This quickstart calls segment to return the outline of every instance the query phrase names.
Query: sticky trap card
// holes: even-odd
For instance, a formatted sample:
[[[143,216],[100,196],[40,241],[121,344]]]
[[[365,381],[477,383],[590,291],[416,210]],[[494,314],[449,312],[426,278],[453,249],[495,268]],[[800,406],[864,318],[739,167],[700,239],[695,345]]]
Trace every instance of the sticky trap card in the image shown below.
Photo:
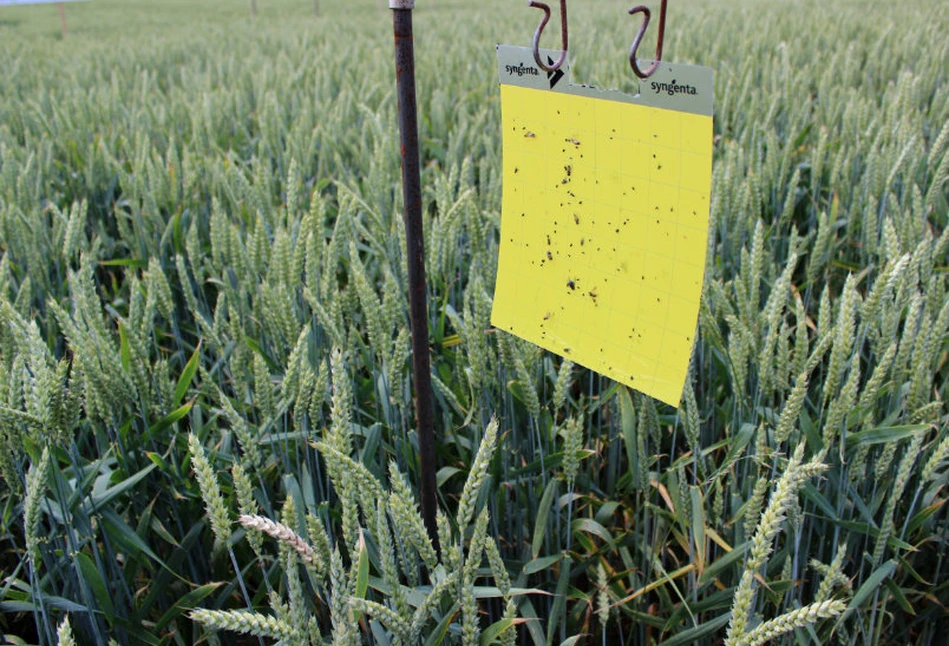
[[[712,161],[712,73],[709,68],[662,63],[651,78],[641,81],[637,97],[570,83],[568,62],[551,75],[537,67],[530,48],[498,47],[503,136],[503,201],[498,273],[492,316],[493,325],[676,407],[679,403],[693,344],[702,288],[707,245]],[[553,60],[560,52],[543,52]]]

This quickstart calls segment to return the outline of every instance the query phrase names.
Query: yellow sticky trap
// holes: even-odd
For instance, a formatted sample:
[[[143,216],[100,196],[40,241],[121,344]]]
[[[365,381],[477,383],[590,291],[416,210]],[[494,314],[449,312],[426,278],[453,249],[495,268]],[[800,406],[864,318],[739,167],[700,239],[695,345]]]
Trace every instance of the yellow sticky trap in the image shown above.
[[[503,135],[503,193],[500,254],[492,324],[671,405],[678,405],[689,364],[701,295],[707,244],[712,155],[711,70],[663,63],[653,77],[643,83],[637,97],[570,84],[568,79],[537,71],[529,48],[499,47]]]

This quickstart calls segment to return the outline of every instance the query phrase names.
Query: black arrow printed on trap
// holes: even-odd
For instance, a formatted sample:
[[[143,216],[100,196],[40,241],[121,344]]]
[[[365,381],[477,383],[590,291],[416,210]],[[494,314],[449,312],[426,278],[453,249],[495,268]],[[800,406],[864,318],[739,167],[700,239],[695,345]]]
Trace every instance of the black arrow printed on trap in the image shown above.
[[[558,69],[547,73],[548,81],[549,79],[550,89],[553,89],[557,84],[564,76],[564,72],[558,68]],[[548,62],[548,65],[553,66],[555,62],[552,57],[548,56],[547,58]]]

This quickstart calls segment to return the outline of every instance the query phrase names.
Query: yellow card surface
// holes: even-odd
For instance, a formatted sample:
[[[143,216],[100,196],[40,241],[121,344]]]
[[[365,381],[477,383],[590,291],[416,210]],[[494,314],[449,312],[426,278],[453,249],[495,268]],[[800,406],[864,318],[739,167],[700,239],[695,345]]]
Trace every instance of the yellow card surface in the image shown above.
[[[499,47],[503,140],[503,196],[500,252],[492,324],[671,405],[678,406],[691,355],[703,283],[708,233],[712,153],[711,70],[689,67],[691,77],[670,64],[643,84],[638,98],[570,84],[568,79],[523,70],[536,67],[529,49]],[[662,107],[672,101],[684,103],[701,92],[708,93],[693,105]],[[657,87],[658,101],[649,101],[650,82]]]

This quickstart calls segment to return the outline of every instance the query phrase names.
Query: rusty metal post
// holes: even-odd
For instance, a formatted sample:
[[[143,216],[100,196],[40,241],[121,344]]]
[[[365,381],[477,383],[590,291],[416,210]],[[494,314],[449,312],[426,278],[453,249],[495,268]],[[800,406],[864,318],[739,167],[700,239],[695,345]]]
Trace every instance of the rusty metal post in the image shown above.
[[[63,3],[59,2],[57,5],[59,16],[61,20],[61,24],[62,34],[64,38],[68,35],[68,27]]]
[[[421,511],[429,535],[438,551],[436,516],[436,479],[433,400],[428,339],[428,321],[420,171],[412,16],[415,0],[389,0],[389,6],[393,11],[399,125],[401,142],[402,172],[409,289],[409,300],[413,363],[413,379],[418,437]]]

